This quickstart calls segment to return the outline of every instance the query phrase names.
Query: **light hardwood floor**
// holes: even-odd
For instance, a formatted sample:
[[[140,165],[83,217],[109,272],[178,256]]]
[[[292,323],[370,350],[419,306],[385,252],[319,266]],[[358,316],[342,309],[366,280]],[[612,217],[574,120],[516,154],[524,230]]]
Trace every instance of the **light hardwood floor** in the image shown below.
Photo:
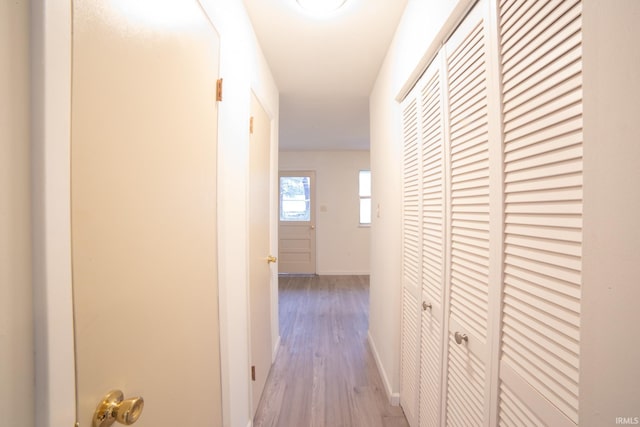
[[[409,427],[401,409],[389,405],[373,356],[367,342],[369,291],[369,276],[321,276],[317,277],[281,277],[279,283],[279,302],[281,345],[275,362],[273,366],[254,420],[254,427]]]

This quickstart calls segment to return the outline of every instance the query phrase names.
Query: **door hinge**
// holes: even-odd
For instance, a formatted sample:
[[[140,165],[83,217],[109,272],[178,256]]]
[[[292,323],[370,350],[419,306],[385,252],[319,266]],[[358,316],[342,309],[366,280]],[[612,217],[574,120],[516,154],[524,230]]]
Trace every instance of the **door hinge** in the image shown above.
[[[255,366],[252,366],[251,369],[251,377],[252,381],[256,381],[256,373]]]
[[[252,115],[250,118],[250,134],[253,134],[254,130],[254,118]]]
[[[74,427],[80,427],[80,423],[79,422],[75,422]]]
[[[216,87],[216,101],[222,101],[223,91],[223,79],[221,78],[217,80]]]

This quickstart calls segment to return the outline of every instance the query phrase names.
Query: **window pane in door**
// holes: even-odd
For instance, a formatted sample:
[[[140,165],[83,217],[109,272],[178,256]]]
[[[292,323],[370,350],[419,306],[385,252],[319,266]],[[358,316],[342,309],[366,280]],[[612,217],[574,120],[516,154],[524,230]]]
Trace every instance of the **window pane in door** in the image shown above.
[[[288,176],[284,177],[280,177],[280,221],[310,221],[311,214],[310,205],[310,177],[295,177]]]
[[[361,170],[359,173],[359,197],[371,197],[371,172],[368,170]]]
[[[360,224],[370,224],[371,222],[371,199],[369,198],[361,198],[360,201]]]

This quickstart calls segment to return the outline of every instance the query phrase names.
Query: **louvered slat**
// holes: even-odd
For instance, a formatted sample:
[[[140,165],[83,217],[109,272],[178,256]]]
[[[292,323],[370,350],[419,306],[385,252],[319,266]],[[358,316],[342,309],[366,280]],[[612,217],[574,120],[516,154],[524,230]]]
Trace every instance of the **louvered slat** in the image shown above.
[[[440,426],[442,352],[443,342],[441,317],[444,281],[444,168],[443,158],[444,140],[442,117],[443,106],[440,70],[436,61],[426,72],[424,78],[426,82],[421,91],[422,113],[422,182],[423,226],[422,291],[423,297],[433,308],[422,312],[422,345],[420,383],[420,427]]]
[[[451,314],[461,324],[473,331],[481,341],[485,342],[487,331],[488,269],[489,187],[488,137],[487,126],[487,96],[484,30],[481,22],[448,58],[450,94],[465,92],[467,97],[450,98],[450,104],[451,212],[452,236],[451,279]],[[475,74],[477,83],[471,88],[463,86],[469,73]],[[479,204],[479,198],[485,200]],[[467,238],[474,237],[475,241]]]
[[[419,251],[418,247],[420,239],[419,232],[419,187],[418,134],[418,119],[417,104],[414,99],[405,109],[403,118],[404,126],[403,177],[403,272],[405,283],[417,287],[420,266]]]
[[[485,350],[488,337],[489,263],[489,144],[486,45],[484,22],[478,5],[475,11],[458,30],[461,37],[447,46],[447,68],[449,104],[448,128],[449,134],[448,152],[450,181],[448,195],[450,206],[448,214],[450,255],[448,260],[450,280],[449,299],[449,311],[450,325],[448,350],[446,424],[460,426],[483,425],[486,419],[485,415],[487,370]],[[457,344],[453,339],[454,333],[460,329],[469,335],[469,346]]]
[[[581,63],[581,4],[579,0],[525,2],[517,8],[504,1],[500,6],[500,40],[503,90],[505,207],[504,268],[501,362],[524,381],[510,385],[508,376],[501,382],[499,416],[501,425],[549,425],[542,414],[535,415],[521,397],[523,384],[541,395],[551,411],[558,411],[574,423],[578,424],[578,405],[582,215],[582,86]]]
[[[443,249],[444,241],[444,202],[443,193],[444,189],[443,180],[443,136],[441,107],[442,103],[439,73],[434,73],[433,77],[426,84],[422,92],[423,112],[423,143],[422,150],[423,162],[422,167],[423,189],[423,230],[424,234],[423,243],[423,290],[430,300],[440,302],[442,298],[444,257]]]
[[[418,308],[418,301],[410,290],[404,287],[402,303],[403,303],[401,354],[402,359],[401,380],[401,402],[406,416],[411,426],[417,426],[417,412],[416,403],[418,398],[419,386],[417,379],[420,372],[419,359],[420,353],[420,342],[419,327],[416,316]]]
[[[419,418],[421,427],[440,426],[439,419],[441,396],[440,390],[441,384],[441,375],[442,367],[441,362],[442,340],[442,326],[437,317],[432,315],[430,311],[424,311],[422,315],[421,336],[422,345],[420,375],[420,409]]]
[[[422,243],[421,228],[421,193],[420,124],[419,106],[416,95],[411,95],[403,107],[403,154],[402,177],[402,282],[403,289],[402,296],[401,376],[401,403],[411,427],[418,427],[418,411],[420,360],[420,322],[419,299],[421,284],[422,261],[421,250]]]
[[[449,360],[447,398],[447,424],[458,426],[478,426],[483,425],[484,415],[484,397],[485,369],[484,362],[480,360],[472,353],[455,343],[452,333],[449,344]]]
[[[546,424],[532,412],[527,406],[504,382],[501,382],[500,387],[500,426],[542,426]]]

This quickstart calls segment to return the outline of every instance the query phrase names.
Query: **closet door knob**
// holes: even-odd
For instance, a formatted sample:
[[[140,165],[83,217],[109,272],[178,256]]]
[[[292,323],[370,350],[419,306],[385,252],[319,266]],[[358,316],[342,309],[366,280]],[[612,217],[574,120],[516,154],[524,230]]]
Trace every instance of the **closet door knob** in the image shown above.
[[[455,332],[454,337],[457,344],[462,344],[463,340],[465,342],[468,342],[468,336],[459,332]]]
[[[425,301],[422,302],[422,307],[423,311],[425,311],[432,308],[432,304]]]

